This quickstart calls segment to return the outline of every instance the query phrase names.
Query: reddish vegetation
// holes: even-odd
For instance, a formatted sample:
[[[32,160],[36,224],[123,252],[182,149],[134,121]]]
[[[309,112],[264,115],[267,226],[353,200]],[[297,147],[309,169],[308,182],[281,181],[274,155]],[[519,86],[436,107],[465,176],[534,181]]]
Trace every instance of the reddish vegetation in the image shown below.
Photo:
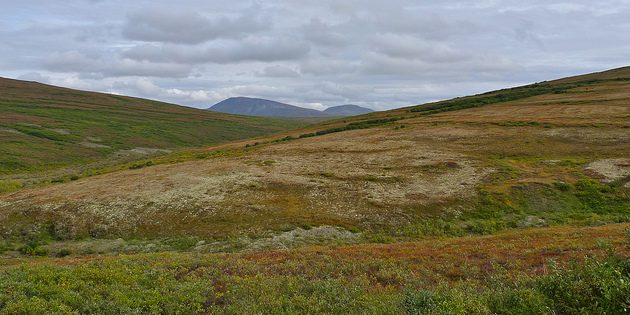
[[[612,247],[618,252],[626,255],[630,254],[624,247],[624,230],[630,228],[630,224],[625,224],[614,224],[596,227],[568,227],[539,228],[511,231],[494,235],[458,238],[434,239],[414,242],[391,244],[369,244],[335,247],[312,247],[294,251],[283,252],[279,251],[243,254],[244,258],[271,266],[293,260],[308,261],[324,256],[329,256],[334,260],[349,263],[353,261],[366,261],[374,259],[391,260],[417,270],[431,270],[436,273],[450,272],[454,279],[466,269],[492,269],[498,266],[528,272],[544,272],[546,262],[551,259],[563,262],[584,258],[585,255],[599,255],[605,252],[602,243]],[[445,270],[445,266],[450,266],[449,270]]]

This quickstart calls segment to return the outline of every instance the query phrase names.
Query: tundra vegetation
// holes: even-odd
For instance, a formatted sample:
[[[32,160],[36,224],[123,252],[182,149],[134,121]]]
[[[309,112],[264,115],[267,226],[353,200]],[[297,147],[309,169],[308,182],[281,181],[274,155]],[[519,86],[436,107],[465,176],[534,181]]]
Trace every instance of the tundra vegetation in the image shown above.
[[[61,173],[61,181],[32,184],[37,172],[0,181],[0,252],[0,313],[320,313],[503,314],[621,314],[630,311],[630,91],[630,67],[389,111],[337,119],[257,138],[234,141],[203,148],[175,150],[150,157],[85,168],[82,173]],[[22,136],[30,131],[14,129],[10,134]]]

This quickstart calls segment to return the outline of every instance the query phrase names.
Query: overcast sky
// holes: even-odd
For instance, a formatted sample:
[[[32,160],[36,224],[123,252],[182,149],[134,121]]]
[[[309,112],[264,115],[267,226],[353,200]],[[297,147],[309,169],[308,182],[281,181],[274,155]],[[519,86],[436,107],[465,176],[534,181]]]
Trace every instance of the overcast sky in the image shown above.
[[[387,0],[247,1],[172,0],[168,1],[116,0],[0,0],[0,76],[38,81],[68,87],[137,96],[204,108],[231,96],[261,97],[317,109],[352,103],[380,110],[482,92],[494,89],[612,68],[630,64],[630,0],[613,1],[501,1],[497,0],[465,1],[446,0],[424,1]]]

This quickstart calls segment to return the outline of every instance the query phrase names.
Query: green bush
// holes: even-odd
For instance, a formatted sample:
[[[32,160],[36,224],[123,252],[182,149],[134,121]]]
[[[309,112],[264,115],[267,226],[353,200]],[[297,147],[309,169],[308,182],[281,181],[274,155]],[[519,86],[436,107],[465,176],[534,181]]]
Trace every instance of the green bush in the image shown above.
[[[542,277],[536,281],[536,289],[550,299],[556,312],[562,314],[620,314],[630,312],[630,262],[622,257],[603,261],[588,259],[584,265],[565,270],[555,267],[549,276]]]
[[[195,246],[198,242],[200,240],[196,237],[187,237],[184,236],[180,237],[176,237],[163,240],[161,243],[170,247],[176,250],[188,250]]]
[[[139,169],[150,166],[154,165],[154,162],[150,160],[148,161],[142,161],[134,163],[128,167],[130,168],[128,169]]]
[[[33,256],[44,256],[48,254],[48,250],[44,248],[42,248],[39,244],[35,243],[30,243],[25,245],[24,245],[19,248],[18,251],[24,255]]]
[[[68,249],[60,249],[59,251],[55,253],[55,256],[58,257],[65,257],[71,255],[71,251]]]
[[[581,265],[576,264],[567,268],[560,268],[553,265],[550,274],[538,277],[530,277],[514,280],[507,275],[489,282],[489,286],[480,286],[471,282],[457,285],[444,285],[432,290],[406,290],[404,300],[404,307],[408,314],[625,314],[630,311],[630,263],[627,258],[612,256],[604,260],[588,259]]]
[[[567,192],[571,190],[571,185],[567,183],[563,182],[555,182],[554,185],[555,188],[563,192]]]

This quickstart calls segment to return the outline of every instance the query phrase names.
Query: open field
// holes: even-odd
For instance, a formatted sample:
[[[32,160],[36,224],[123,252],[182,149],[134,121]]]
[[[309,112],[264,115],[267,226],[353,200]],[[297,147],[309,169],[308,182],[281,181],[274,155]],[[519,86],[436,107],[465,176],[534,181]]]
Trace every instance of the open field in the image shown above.
[[[0,253],[3,257],[0,283],[15,288],[0,296],[0,311],[34,313],[42,309],[85,312],[142,313],[285,313],[311,312],[478,314],[503,313],[541,314],[622,313],[630,307],[630,270],[627,243],[630,206],[630,67],[606,72],[526,86],[430,104],[334,120],[276,134],[176,152],[101,168],[68,182],[20,189],[0,195]]]

